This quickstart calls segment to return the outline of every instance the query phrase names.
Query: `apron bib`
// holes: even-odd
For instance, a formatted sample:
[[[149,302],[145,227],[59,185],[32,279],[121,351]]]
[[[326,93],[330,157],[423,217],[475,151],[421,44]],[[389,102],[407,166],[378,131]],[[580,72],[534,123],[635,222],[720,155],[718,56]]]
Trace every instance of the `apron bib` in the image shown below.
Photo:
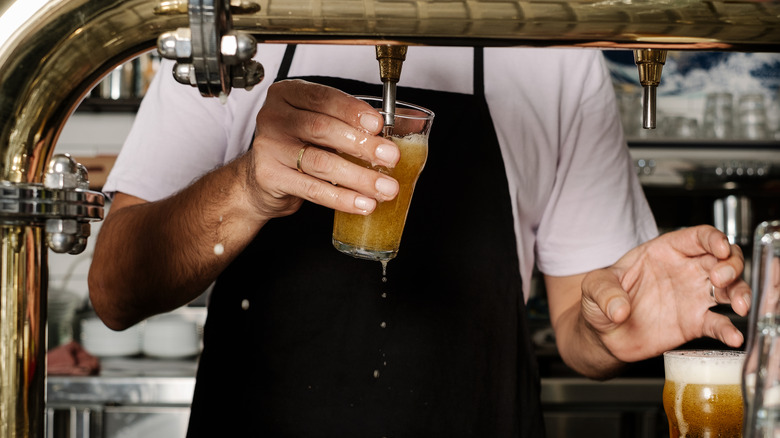
[[[188,436],[351,437],[543,437],[544,431],[539,400],[539,378],[527,328],[512,213],[504,165],[483,92],[481,49],[475,53],[475,96],[399,87],[398,98],[431,109],[436,113],[429,142],[429,156],[414,193],[398,256],[388,264],[385,283],[380,263],[352,258],[336,251],[331,244],[333,211],[306,201],[296,214],[268,222],[252,243],[219,278],[211,295]],[[302,77],[355,94],[381,96],[381,85],[326,77]],[[440,181],[462,180],[456,190],[441,188]],[[278,79],[285,78],[293,48],[287,54]]]

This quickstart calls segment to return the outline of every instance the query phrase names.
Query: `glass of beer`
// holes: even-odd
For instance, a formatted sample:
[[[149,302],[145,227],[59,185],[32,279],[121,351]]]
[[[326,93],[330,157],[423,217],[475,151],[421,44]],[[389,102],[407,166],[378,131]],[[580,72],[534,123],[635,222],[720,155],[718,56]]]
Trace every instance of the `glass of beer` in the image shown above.
[[[380,202],[372,213],[366,216],[346,213],[339,211],[335,211],[332,241],[335,248],[342,252],[357,258],[386,262],[397,256],[406,219],[415,185],[427,159],[428,151],[428,139],[434,115],[432,111],[412,104],[397,101],[394,125],[388,136],[397,144],[400,150],[400,160],[394,168],[390,169],[383,166],[376,166],[347,154],[341,154],[344,158],[368,168],[372,168],[390,176],[397,180],[400,186],[398,195],[391,201]],[[370,104],[382,113],[382,99],[377,97],[357,97]]]
[[[669,423],[671,438],[742,437],[743,411],[743,402],[741,386],[742,369],[746,353],[738,351],[708,350],[677,350],[664,353],[665,381],[663,392],[663,404]]]

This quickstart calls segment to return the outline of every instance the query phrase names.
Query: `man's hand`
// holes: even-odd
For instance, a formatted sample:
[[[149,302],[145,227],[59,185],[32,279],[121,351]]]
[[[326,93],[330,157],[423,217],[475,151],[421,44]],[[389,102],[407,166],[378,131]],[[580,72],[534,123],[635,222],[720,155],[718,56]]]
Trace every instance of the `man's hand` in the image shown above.
[[[750,307],[750,288],[740,275],[744,267],[743,255],[739,247],[728,243],[726,236],[711,226],[700,226],[665,234],[630,251],[611,267],[591,272],[583,279],[581,313],[586,325],[593,331],[607,350],[617,359],[624,362],[636,361],[655,356],[691,340],[706,336],[717,339],[732,347],[739,347],[743,342],[743,337],[726,316],[711,312],[710,308],[718,304],[730,304],[737,314],[746,316]]]
[[[400,156],[398,148],[392,141],[377,135],[382,129],[382,119],[379,113],[368,104],[333,88],[298,80],[289,80],[276,83],[269,88],[267,100],[257,117],[257,128],[252,150],[249,183],[250,200],[263,217],[270,218],[288,215],[297,210],[304,199],[327,207],[355,214],[370,214],[378,202],[392,199],[397,195],[399,187],[397,181],[376,171],[362,167],[338,156],[336,152],[346,153],[378,165],[394,167]]]

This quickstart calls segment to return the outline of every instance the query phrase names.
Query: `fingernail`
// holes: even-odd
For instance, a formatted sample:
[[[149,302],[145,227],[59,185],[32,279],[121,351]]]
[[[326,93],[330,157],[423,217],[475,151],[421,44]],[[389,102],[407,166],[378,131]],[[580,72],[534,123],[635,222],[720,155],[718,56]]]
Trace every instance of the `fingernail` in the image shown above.
[[[398,148],[393,145],[383,144],[376,147],[375,152],[376,158],[389,164],[395,165],[400,155]]]
[[[395,196],[397,193],[399,188],[398,183],[394,180],[386,178],[378,178],[375,184],[375,187],[377,191],[386,196],[391,197]]]
[[[360,116],[360,123],[363,128],[371,132],[377,132],[382,122],[381,118],[371,113],[365,113]]]
[[[354,201],[354,206],[364,212],[372,211],[376,204],[376,200],[367,197],[357,196]]]
[[[720,268],[716,271],[716,275],[721,282],[728,282],[734,280],[736,277],[736,271],[732,267],[727,265]]]

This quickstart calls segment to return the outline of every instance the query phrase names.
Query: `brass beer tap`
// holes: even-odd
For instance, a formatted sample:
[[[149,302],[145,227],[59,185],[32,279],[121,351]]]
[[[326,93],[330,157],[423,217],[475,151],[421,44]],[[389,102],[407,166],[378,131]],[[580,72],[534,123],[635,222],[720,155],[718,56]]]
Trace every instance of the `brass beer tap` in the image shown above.
[[[643,88],[643,129],[656,129],[656,90],[659,85],[663,66],[666,59],[667,51],[660,49],[639,49],[634,51],[634,56],[635,62],[638,68],[640,83]]]
[[[382,98],[383,102],[384,122],[383,135],[388,136],[392,131],[394,123],[396,103],[396,86],[399,81],[403,62],[405,61],[408,46],[404,45],[376,45],[376,57],[379,62],[380,75],[383,85],[383,93]]]

